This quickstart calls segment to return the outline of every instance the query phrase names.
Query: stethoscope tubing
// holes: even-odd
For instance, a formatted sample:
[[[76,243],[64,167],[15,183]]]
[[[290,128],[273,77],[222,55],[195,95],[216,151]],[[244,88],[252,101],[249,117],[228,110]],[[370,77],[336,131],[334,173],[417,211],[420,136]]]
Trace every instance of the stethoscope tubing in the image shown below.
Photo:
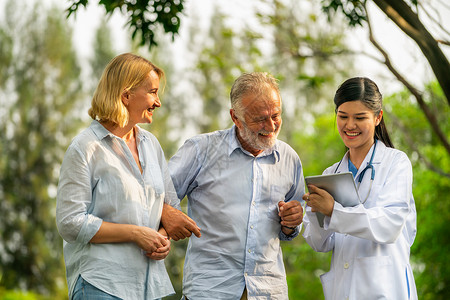
[[[366,171],[371,168],[371,177],[370,182],[369,191],[367,195],[364,200],[360,203],[364,204],[368,198],[369,194],[370,194],[375,176],[375,169],[373,165],[373,161],[375,153],[378,140],[376,139],[375,138],[374,148],[370,159],[368,164],[363,170],[360,174],[358,178],[358,182],[357,189],[359,190],[360,185],[364,176]],[[334,172],[335,173],[336,173],[343,159],[341,159]]]

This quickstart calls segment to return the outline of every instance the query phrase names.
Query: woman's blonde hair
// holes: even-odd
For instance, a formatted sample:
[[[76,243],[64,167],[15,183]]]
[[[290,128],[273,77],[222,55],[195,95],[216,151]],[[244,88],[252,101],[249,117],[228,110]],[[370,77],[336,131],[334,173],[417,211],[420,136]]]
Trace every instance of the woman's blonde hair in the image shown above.
[[[165,76],[163,70],[159,68],[143,57],[129,53],[125,53],[117,56],[110,61],[104,70],[95,92],[92,100],[91,107],[88,112],[92,119],[104,122],[109,121],[114,123],[121,127],[125,127],[129,120],[129,114],[127,109],[121,99],[122,94],[140,86],[149,75],[151,71],[155,71],[160,79]]]

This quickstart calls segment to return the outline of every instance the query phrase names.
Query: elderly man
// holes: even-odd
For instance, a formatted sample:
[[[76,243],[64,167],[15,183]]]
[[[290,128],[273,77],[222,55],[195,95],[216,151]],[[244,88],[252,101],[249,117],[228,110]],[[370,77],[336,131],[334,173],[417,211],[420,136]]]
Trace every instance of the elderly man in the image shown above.
[[[179,198],[188,197],[188,214],[192,219],[185,217],[185,225],[178,225],[178,219],[165,213],[171,209],[164,209],[162,222],[169,235],[177,239],[190,236],[190,230],[199,236],[198,227],[201,227],[201,238],[190,238],[185,261],[183,283],[183,293],[186,300],[204,299],[288,299],[287,283],[280,244],[280,240],[290,240],[297,236],[302,222],[303,210],[300,202],[304,193],[303,173],[299,157],[291,147],[277,138],[282,122],[281,99],[277,81],[267,73],[242,74],[234,83],[230,93],[231,105],[230,113],[234,124],[233,128],[199,135],[188,140],[169,161],[169,169]]]

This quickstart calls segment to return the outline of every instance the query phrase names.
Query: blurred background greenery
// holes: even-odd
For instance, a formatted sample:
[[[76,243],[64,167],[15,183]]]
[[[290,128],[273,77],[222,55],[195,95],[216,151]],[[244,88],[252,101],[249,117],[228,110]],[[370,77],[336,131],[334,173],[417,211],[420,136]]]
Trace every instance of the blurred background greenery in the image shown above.
[[[66,19],[69,1],[64,4],[5,0],[0,3],[0,299],[67,299],[67,289],[62,252],[62,241],[55,227],[55,200],[59,169],[65,150],[73,137],[90,123],[87,113],[91,96],[103,69],[111,58],[124,51],[139,53],[164,69],[167,77],[161,108],[156,111],[153,124],[145,127],[157,136],[168,158],[172,156],[183,141],[194,134],[230,127],[228,94],[234,79],[243,72],[267,71],[279,78],[283,101],[283,127],[280,137],[295,149],[302,160],[305,175],[319,175],[326,167],[339,160],[345,151],[336,129],[332,98],[338,85],[346,78],[367,74],[366,65],[360,63],[360,56],[372,58],[382,71],[371,78],[378,83],[384,95],[385,118],[396,147],[407,153],[413,163],[414,173],[413,187],[418,216],[418,231],[411,258],[420,299],[450,299],[450,273],[447,255],[450,248],[450,207],[449,100],[445,93],[449,86],[442,87],[435,78],[423,58],[417,60],[416,67],[426,70],[418,82],[417,72],[399,72],[371,33],[380,24],[376,22],[362,26],[367,36],[366,42],[375,52],[356,51],[350,39],[361,29],[354,29],[349,25],[348,16],[353,16],[348,6],[337,7],[335,1],[254,0],[250,16],[237,25],[235,21],[249,5],[242,7],[235,1],[231,11],[227,1],[217,1],[216,5],[201,3],[196,6],[189,6],[190,1],[174,1],[185,4],[186,9],[181,17],[182,34],[173,36],[176,43],[157,25],[153,27],[158,44],[149,50],[148,43],[141,43],[139,31],[132,40],[132,29],[126,30],[125,49],[117,50],[117,36],[111,19],[120,12],[99,15],[91,44],[75,44],[73,15]],[[283,253],[287,270],[290,299],[323,299],[319,276],[329,269],[330,253],[316,253],[299,237],[292,242],[283,242]],[[415,11],[430,12],[429,21],[437,20],[437,39],[443,40],[442,47],[447,47],[450,35],[440,19],[449,16],[450,6],[443,1],[435,0],[443,10],[429,5],[431,1],[413,1],[405,1]],[[165,299],[179,299],[186,241],[172,242],[172,251],[165,261],[177,294]],[[345,14],[326,15],[334,6]],[[369,13],[358,16],[368,19]],[[79,55],[86,50],[89,55]]]

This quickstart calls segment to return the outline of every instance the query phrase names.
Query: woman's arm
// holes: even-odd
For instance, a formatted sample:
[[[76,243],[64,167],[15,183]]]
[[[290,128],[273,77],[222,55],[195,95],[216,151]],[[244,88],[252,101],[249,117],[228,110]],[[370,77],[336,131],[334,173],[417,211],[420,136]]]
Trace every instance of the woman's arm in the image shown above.
[[[90,241],[92,243],[127,243],[131,242],[136,244],[143,250],[149,254],[155,252],[159,252],[168,247],[170,247],[170,242],[167,237],[156,231],[148,227],[128,224],[122,224],[106,222],[102,222],[100,228]]]

